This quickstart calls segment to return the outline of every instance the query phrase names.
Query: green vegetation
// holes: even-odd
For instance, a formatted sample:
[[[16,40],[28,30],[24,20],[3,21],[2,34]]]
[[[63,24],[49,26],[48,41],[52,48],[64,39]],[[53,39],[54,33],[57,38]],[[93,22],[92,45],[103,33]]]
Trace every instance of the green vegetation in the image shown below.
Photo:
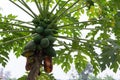
[[[48,38],[44,38],[42,39],[40,44],[42,48],[47,48],[49,46],[49,42]]]
[[[28,21],[18,20],[16,18],[17,16],[11,14],[3,16],[3,14],[0,14],[0,63],[4,66],[6,65],[9,60],[8,54],[12,49],[17,57],[21,56],[22,53],[26,53],[27,52],[23,49],[30,41],[34,41],[35,43],[36,49],[35,47],[34,55],[28,56],[33,58],[35,62],[30,65],[29,66],[29,67],[33,67],[30,71],[28,75],[28,79],[35,80],[36,76],[38,76],[39,72],[40,72],[39,68],[43,68],[44,64],[42,64],[43,61],[46,56],[52,59],[53,60],[53,64],[57,64],[62,66],[60,67],[65,71],[63,72],[68,72],[71,68],[70,64],[74,63],[75,67],[78,72],[80,72],[84,70],[88,62],[92,64],[93,68],[93,73],[96,75],[101,71],[105,70],[107,66],[115,72],[118,70],[120,62],[120,28],[120,11],[119,13],[120,7],[119,0],[8,0],[12,3],[21,9],[33,19]],[[34,3],[37,8],[39,13],[38,14],[34,12],[34,9],[29,6],[33,4],[28,5],[29,2]],[[80,21],[83,14],[87,14],[86,15],[88,19],[84,21]],[[26,57],[29,62],[29,59],[27,55]],[[51,60],[47,62],[51,64]],[[48,48],[48,52],[44,52],[47,50]],[[100,50],[101,51],[96,51],[96,50]],[[47,66],[50,67],[51,65]],[[52,37],[47,37],[50,36]]]

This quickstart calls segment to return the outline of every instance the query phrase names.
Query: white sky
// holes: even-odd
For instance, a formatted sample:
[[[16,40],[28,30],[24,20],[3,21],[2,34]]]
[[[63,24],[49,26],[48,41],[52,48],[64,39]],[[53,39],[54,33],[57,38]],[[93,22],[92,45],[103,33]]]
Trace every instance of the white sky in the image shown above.
[[[25,68],[26,59],[23,57],[16,58],[14,55],[15,54],[11,52],[10,55],[10,59],[7,65],[4,70],[6,71],[10,71],[11,73],[11,77],[15,77],[17,78],[21,76],[25,73],[25,69],[24,66]],[[18,15],[18,19],[27,21],[30,21],[28,20],[32,18],[29,16],[24,12],[23,11],[12,4],[7,0],[0,0],[0,13],[3,13],[5,15],[12,13],[12,14],[17,15]],[[54,74],[57,79],[61,79],[61,80],[65,79],[64,80],[69,78],[70,77],[70,73],[66,74],[61,70],[59,66],[54,66],[53,71]],[[117,72],[117,74],[115,74],[111,71],[108,69],[107,70],[100,74],[99,76],[103,76],[104,77],[106,75],[111,75],[115,78],[117,79],[115,80],[120,80],[120,71]],[[80,18],[83,19],[85,19],[85,15],[84,18]],[[36,9],[35,10],[36,12]]]

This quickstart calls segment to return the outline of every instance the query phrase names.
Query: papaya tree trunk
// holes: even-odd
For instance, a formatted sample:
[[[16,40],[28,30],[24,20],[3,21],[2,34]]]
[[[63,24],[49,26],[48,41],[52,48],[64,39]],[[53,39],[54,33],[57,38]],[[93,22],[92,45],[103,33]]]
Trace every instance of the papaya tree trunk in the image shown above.
[[[27,80],[36,80],[37,77],[40,73],[40,68],[42,65],[42,51],[37,52],[35,54],[37,55],[34,55],[35,58],[35,62],[32,66],[32,68],[29,73],[28,76]]]

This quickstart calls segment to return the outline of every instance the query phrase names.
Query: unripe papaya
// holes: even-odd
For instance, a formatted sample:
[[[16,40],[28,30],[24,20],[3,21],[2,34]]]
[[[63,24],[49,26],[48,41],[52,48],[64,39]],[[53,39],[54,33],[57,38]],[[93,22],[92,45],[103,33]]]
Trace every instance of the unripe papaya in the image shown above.
[[[56,23],[48,26],[50,27],[48,28],[58,30],[57,24]]]
[[[22,54],[23,56],[28,57],[33,55],[36,48],[36,45],[33,40],[29,42],[28,42],[24,48],[23,50],[24,50]]]
[[[44,61],[44,68],[45,72],[49,73],[52,72],[53,69],[52,58],[53,57],[45,56]]]
[[[39,27],[36,28],[35,31],[40,34],[44,31],[44,28],[39,26]]]
[[[56,52],[54,48],[51,46],[49,47],[48,47],[43,51],[45,52],[47,56],[54,57],[56,56]]]
[[[47,48],[49,46],[49,42],[48,38],[44,38],[42,39],[40,44],[42,48]]]
[[[30,41],[25,45],[24,50],[34,50],[36,47],[36,45],[34,41],[32,41],[34,40]]]
[[[45,28],[44,33],[46,36],[51,35],[53,35],[52,29],[46,29]]]
[[[58,31],[57,30],[53,30],[53,34],[58,34]]]
[[[47,25],[44,21],[40,21],[39,25],[44,27],[45,29],[47,26]]]
[[[41,40],[43,37],[41,35],[37,34],[36,34],[33,39],[36,44],[39,44]]]
[[[39,24],[39,19],[38,18],[34,18],[32,22],[35,24]]]
[[[50,35],[48,37],[47,35],[48,41],[49,39],[50,44],[53,44],[56,39],[56,38]]]

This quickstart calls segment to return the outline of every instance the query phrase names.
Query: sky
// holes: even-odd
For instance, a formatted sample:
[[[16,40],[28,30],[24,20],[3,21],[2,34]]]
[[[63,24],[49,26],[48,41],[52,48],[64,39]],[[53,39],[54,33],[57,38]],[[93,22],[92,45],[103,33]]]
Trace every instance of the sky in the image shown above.
[[[11,50],[9,57],[10,55],[10,59],[9,61],[4,69],[6,71],[10,71],[11,73],[11,77],[19,78],[20,77],[25,73],[25,65],[26,61],[25,57],[22,57],[22,56],[18,58],[17,59],[12,51]],[[12,4],[7,0],[0,0],[0,13],[1,13],[5,15],[11,14],[11,13],[18,16],[17,18],[20,20],[23,20],[28,21],[30,21],[28,20],[32,18],[29,16],[24,12],[23,11]],[[68,73],[67,74],[63,72],[63,71],[60,67],[60,66],[55,65],[53,69],[53,73],[55,77],[55,78],[63,80],[63,79],[66,80],[69,78],[70,78],[70,75],[73,71],[74,73],[74,67],[72,67],[72,70]],[[115,78],[117,79],[115,80],[120,80],[120,71],[117,72],[117,74],[113,73],[111,70],[107,69],[105,71],[99,74],[99,76],[104,77],[106,75],[111,75]],[[81,20],[85,20],[87,17],[83,15],[81,18]],[[35,12],[36,12],[38,11],[34,8],[34,4],[33,6],[30,7],[33,7]],[[0,66],[1,69],[3,67],[1,66]]]

